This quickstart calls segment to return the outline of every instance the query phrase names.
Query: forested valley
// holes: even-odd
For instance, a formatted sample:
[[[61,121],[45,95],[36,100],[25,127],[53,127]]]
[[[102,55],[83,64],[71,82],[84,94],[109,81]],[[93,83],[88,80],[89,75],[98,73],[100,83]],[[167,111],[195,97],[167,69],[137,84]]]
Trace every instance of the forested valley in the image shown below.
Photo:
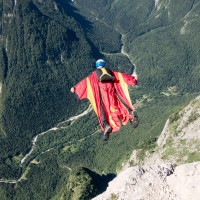
[[[128,159],[134,149],[153,149],[156,141],[163,128],[165,122],[172,113],[177,112],[192,99],[199,95],[200,69],[199,19],[200,5],[199,0],[174,1],[162,0],[158,1],[148,0],[128,0],[124,1],[104,0],[45,0],[0,0],[0,162],[0,193],[1,199],[38,199],[83,199],[88,200],[103,191],[111,180],[121,168],[123,163]],[[70,92],[70,88],[93,71],[94,63],[99,58],[105,59],[108,66],[118,71],[129,73],[136,67],[139,79],[137,87],[130,87],[131,99],[136,106],[140,121],[139,127],[133,130],[129,124],[111,136],[109,142],[103,142],[98,121],[87,100],[80,101]]]

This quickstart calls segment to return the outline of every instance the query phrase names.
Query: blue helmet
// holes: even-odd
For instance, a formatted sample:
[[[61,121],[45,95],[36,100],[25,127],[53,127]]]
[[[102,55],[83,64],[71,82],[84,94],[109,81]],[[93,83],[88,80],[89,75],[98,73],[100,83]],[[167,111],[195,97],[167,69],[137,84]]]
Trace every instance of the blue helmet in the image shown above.
[[[96,67],[101,67],[99,66],[104,67],[105,65],[105,61],[101,59],[100,59],[96,61]]]

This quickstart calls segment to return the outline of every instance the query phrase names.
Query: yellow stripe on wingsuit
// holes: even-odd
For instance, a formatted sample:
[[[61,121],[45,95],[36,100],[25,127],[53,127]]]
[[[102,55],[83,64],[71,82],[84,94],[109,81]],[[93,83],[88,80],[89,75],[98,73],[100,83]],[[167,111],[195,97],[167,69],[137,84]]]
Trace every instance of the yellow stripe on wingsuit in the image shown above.
[[[111,112],[113,113],[119,111],[111,106],[110,109]]]
[[[89,78],[85,79],[87,80],[87,97],[89,100],[96,114],[97,114],[97,110],[94,98],[94,96],[93,92]]]
[[[118,75],[120,82],[121,85],[127,99],[131,105],[132,105],[130,97],[128,90],[128,87],[126,83],[123,78],[122,74],[118,73]]]
[[[102,76],[101,74],[100,79],[101,81],[101,77],[104,75],[107,75],[111,77],[113,77],[109,74],[108,74],[105,68],[100,68],[101,72],[102,70]]]
[[[109,115],[109,122],[113,128],[116,128],[117,126],[113,119],[112,118],[112,117],[113,116]]]

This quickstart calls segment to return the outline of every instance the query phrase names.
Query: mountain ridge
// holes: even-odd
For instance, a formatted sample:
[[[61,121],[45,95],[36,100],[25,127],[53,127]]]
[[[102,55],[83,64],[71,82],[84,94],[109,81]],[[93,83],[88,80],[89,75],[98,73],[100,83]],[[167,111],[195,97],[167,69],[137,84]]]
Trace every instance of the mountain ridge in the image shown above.
[[[116,178],[111,181],[106,191],[93,199],[96,200],[109,200],[115,198],[119,200],[123,199],[127,200],[132,199],[146,199],[144,200],[163,199],[186,200],[191,199],[198,200],[200,193],[199,183],[200,174],[199,149],[200,139],[199,135],[200,127],[200,96],[191,101],[189,105],[188,105],[178,113],[173,113],[167,121],[161,134],[157,141],[157,146],[149,152],[143,152],[144,155],[142,159],[140,155],[142,150],[135,150],[127,163],[123,166],[122,171],[119,172]]]

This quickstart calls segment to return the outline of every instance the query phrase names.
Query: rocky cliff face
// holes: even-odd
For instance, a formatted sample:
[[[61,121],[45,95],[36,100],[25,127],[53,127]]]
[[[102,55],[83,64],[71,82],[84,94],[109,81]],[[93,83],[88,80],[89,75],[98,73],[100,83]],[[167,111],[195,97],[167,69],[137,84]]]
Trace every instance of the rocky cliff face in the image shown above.
[[[190,200],[188,199],[199,200],[200,194],[200,151],[199,147],[200,141],[200,95],[181,111],[170,116],[157,142],[156,148],[152,151],[153,153],[141,150],[135,150],[127,163],[123,167],[123,169],[113,181],[109,183],[107,190],[102,194],[93,199],[95,200],[110,200],[114,199],[119,200],[132,200],[130,199],[139,200],[162,200]],[[146,155],[143,160],[139,159],[141,152]]]
[[[154,151],[154,154],[150,154],[146,157],[145,162],[155,162],[161,159],[173,163],[177,165],[184,163],[189,163],[194,162],[200,160],[200,145],[199,147],[200,141],[200,95],[192,101],[192,102],[179,112],[172,114],[167,121],[165,126],[157,142],[157,146]]]
[[[156,165],[158,164],[150,165],[146,165],[142,167],[131,167],[120,173],[113,181],[109,183],[107,190],[102,194],[92,200],[134,200],[188,200],[190,199],[195,200],[199,200],[200,194],[200,162],[195,163],[185,164],[176,167],[170,164],[164,164]]]

